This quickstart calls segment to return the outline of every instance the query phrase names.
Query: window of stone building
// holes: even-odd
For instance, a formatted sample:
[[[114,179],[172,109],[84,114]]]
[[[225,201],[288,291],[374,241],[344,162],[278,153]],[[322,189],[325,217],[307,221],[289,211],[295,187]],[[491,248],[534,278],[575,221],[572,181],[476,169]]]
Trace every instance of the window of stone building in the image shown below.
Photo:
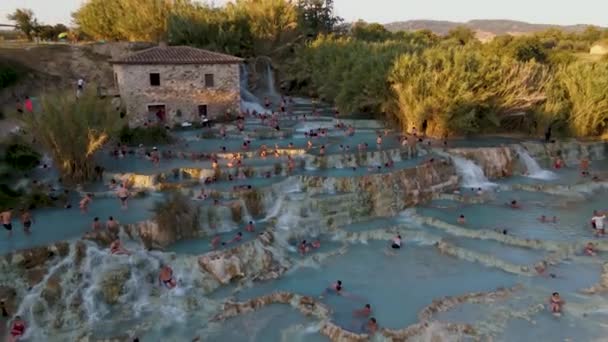
[[[214,75],[212,74],[206,74],[204,75],[205,87],[211,88],[209,87],[214,87]]]
[[[160,74],[158,73],[151,73],[149,74],[150,80],[150,85],[153,86],[160,86]]]

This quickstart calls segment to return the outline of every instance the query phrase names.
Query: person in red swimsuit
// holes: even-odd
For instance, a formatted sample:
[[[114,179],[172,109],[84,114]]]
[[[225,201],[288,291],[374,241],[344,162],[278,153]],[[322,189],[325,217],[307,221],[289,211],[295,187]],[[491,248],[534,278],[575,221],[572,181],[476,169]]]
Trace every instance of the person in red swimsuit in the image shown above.
[[[18,341],[25,333],[26,327],[25,323],[21,318],[20,316],[16,316],[15,319],[12,324],[11,329],[10,336],[8,340],[8,341],[13,342]]]

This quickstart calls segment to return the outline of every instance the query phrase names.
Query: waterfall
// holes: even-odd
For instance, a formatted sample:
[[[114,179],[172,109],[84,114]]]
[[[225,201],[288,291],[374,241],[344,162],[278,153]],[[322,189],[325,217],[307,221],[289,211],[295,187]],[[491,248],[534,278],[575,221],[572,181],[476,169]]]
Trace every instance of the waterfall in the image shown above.
[[[261,106],[258,98],[252,93],[248,89],[248,71],[246,65],[240,65],[239,69],[240,73],[240,83],[241,105],[241,110],[246,111],[261,113],[268,111],[263,107]]]
[[[542,169],[532,156],[524,148],[520,146],[516,146],[515,149],[524,165],[525,165],[527,171],[526,176],[530,178],[545,180],[551,180],[557,178],[557,175],[551,171]]]
[[[266,66],[266,76],[265,74],[266,79],[266,83],[268,95],[272,97],[276,98],[280,97],[280,94],[276,91],[275,87],[273,71],[270,63],[269,62]]]
[[[455,166],[458,174],[461,178],[461,186],[469,188],[485,188],[495,186],[496,184],[489,181],[486,177],[481,167],[476,164],[472,161],[465,158],[460,157],[456,156],[451,156]]]

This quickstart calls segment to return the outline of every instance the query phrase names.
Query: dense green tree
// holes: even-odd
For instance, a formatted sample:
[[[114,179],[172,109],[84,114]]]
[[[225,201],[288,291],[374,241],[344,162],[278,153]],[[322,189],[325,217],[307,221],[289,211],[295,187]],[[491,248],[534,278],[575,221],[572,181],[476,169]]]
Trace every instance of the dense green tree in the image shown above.
[[[508,48],[512,56],[519,61],[524,62],[534,60],[538,62],[543,63],[547,61],[547,54],[541,42],[538,38],[534,37],[519,37],[514,39],[511,43]]]
[[[69,32],[69,30],[65,25],[61,24],[57,24],[53,26],[51,25],[44,25],[40,26],[38,30],[38,34],[40,39],[50,41],[54,41],[58,40],[59,33],[60,34],[65,32]]]
[[[477,41],[475,33],[472,29],[466,26],[461,25],[454,28],[449,31],[445,38],[448,40],[452,40],[456,42],[461,45],[464,45],[473,42]]]
[[[377,23],[368,23],[364,21],[360,20],[352,24],[351,31],[351,36],[356,39],[367,41],[382,41],[387,40],[393,37],[393,34],[389,31],[382,25]]]
[[[334,32],[337,26],[341,24],[343,20],[334,14],[334,9],[333,0],[297,0],[298,16],[299,24],[300,28],[305,35],[310,38],[314,38],[319,34],[328,34]]]
[[[7,19],[16,22],[16,28],[22,32],[26,37],[27,39],[31,41],[35,35],[37,29],[39,25],[37,20],[34,15],[33,11],[30,9],[19,8],[21,9],[17,9],[12,13],[7,15]]]

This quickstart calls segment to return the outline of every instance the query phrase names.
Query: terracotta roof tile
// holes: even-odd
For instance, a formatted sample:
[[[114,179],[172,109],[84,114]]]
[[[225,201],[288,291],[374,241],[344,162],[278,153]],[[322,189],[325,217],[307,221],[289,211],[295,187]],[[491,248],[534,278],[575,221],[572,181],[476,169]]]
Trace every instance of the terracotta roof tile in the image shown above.
[[[226,64],[241,63],[243,59],[233,56],[187,46],[157,46],[134,53],[120,59],[110,61],[114,64]]]

